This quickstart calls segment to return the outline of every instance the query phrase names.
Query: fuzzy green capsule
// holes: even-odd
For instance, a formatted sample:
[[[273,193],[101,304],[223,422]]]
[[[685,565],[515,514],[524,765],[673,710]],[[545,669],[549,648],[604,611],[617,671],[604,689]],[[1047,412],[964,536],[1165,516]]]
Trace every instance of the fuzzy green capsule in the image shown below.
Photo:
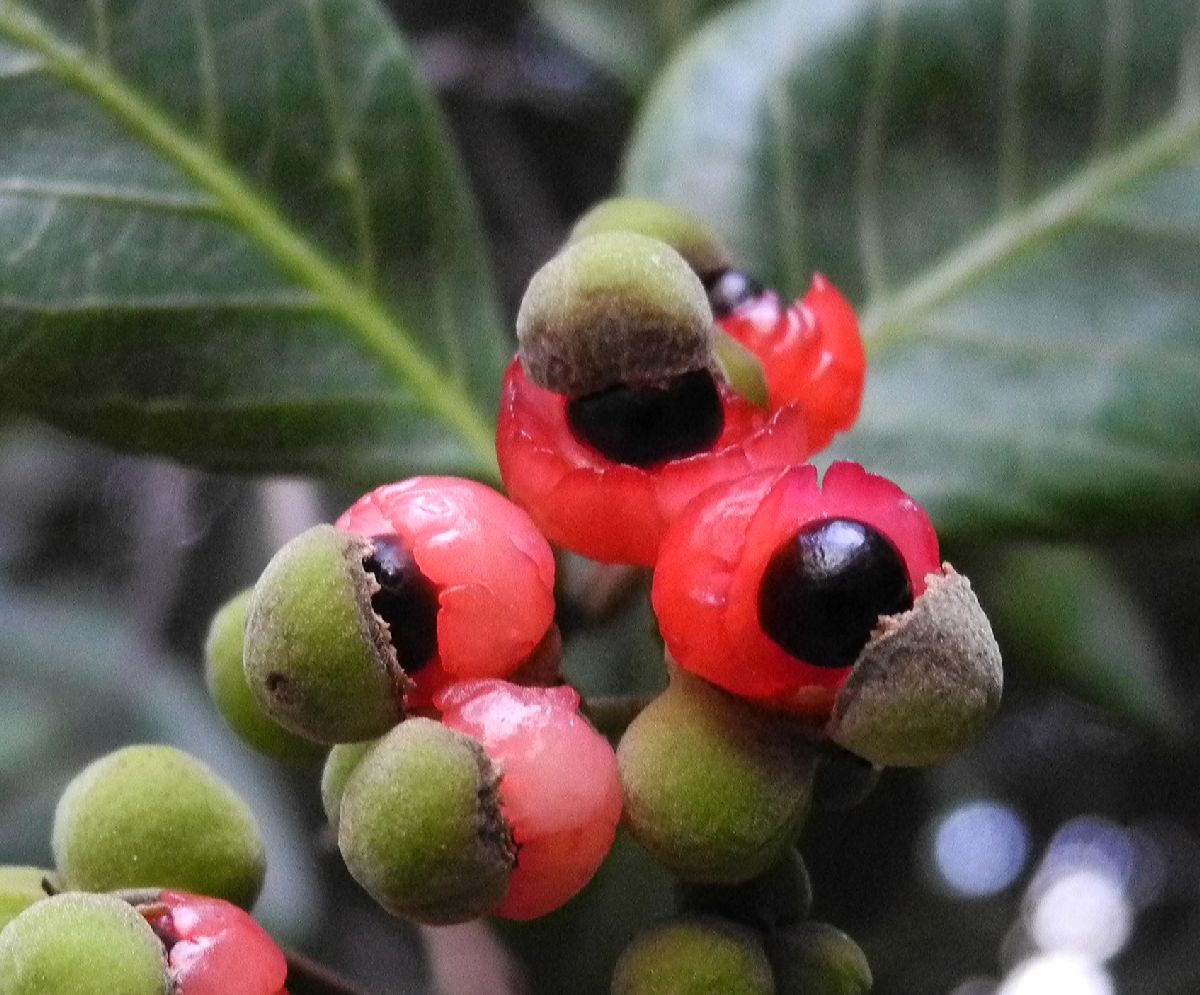
[[[623,735],[617,754],[626,805],[626,823],[639,842],[660,862],[685,880],[734,884],[752,878],[780,860],[797,835],[809,808],[815,757],[811,747],[797,736],[790,719],[761,710],[675,667],[669,688],[642,711]]]
[[[336,830],[338,826],[341,802],[345,787],[351,775],[365,756],[374,745],[375,740],[335,745],[329,752],[322,770],[320,789],[323,809],[332,828]]]
[[[1000,652],[989,623],[967,579],[946,565],[943,575],[930,577],[927,588],[908,612],[882,618],[838,694],[826,730],[830,740],[872,763],[887,766],[916,766],[940,762],[964,747],[981,732],[999,707],[1003,682]]]
[[[0,866],[0,929],[31,905],[46,898],[48,894],[42,883],[46,881],[54,882],[55,877],[54,872],[37,867],[25,866]]]
[[[477,741],[429,719],[413,718],[394,728],[367,752],[346,780],[339,808],[338,845],[350,874],[390,913],[438,926],[477,918],[495,906],[505,894],[516,857],[511,831],[500,810],[499,774]]]
[[[0,931],[0,992],[6,995],[165,995],[171,991],[163,946],[146,921],[125,901],[106,895],[67,893],[33,904]]]
[[[669,245],[689,264],[702,281],[722,272],[731,266],[729,255],[716,235],[699,219],[669,204],[651,199],[631,197],[617,197],[602,201],[590,209],[577,221],[568,238],[571,243],[599,233],[618,231],[632,232],[656,239]]]
[[[263,885],[266,852],[253,814],[232,788],[203,763],[178,749],[161,745],[129,746],[94,761],[69,783],[56,806],[51,845],[58,871],[67,887],[90,891],[149,888],[170,888],[223,899],[250,909]]]
[[[611,990],[613,995],[775,995],[776,988],[762,943],[754,931],[714,917],[694,917],[667,922],[642,934],[624,951],[615,969]]]
[[[374,550],[370,540],[321,524],[292,539],[272,558],[255,586],[249,605],[245,633],[244,669],[246,682],[255,698],[274,720],[303,737],[326,744],[367,740],[380,736],[404,717],[406,694],[411,685],[398,660],[387,624],[372,610],[371,599],[380,586],[363,564]]]
[[[260,753],[281,761],[295,763],[313,763],[324,754],[319,745],[284,728],[266,712],[247,684],[243,660],[246,622],[253,591],[248,588],[232,598],[219,609],[211,621],[204,648],[206,685],[218,711],[233,730],[245,743]]]
[[[686,261],[666,243],[633,232],[613,231],[590,235],[568,245],[534,274],[522,300],[516,322],[521,358],[529,378],[547,389],[575,398],[618,385],[652,384],[713,365],[713,318],[704,288]]]

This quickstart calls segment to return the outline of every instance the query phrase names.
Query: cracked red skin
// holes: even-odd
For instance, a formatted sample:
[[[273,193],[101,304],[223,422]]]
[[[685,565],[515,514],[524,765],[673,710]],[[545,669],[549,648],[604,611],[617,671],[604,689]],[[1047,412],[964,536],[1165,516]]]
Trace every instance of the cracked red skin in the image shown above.
[[[167,907],[167,913],[148,918],[152,927],[167,947],[168,972],[178,995],[286,995],[287,962],[283,953],[271,938],[248,913],[226,901],[176,891],[162,891],[158,897],[156,905]]]
[[[712,485],[765,468],[802,463],[810,454],[806,416],[798,405],[788,405],[769,413],[741,397],[722,381],[717,381],[724,414],[724,427],[714,446],[697,454],[644,468],[613,462],[576,437],[567,423],[567,397],[539,387],[527,377],[519,359],[514,359],[505,375],[497,434],[497,455],[508,495],[526,510],[551,542],[599,562],[654,566],[665,530],[694,496]]]
[[[452,477],[422,476],[377,488],[356,501],[335,523],[337,527],[365,537],[392,533],[403,538],[419,569],[438,591],[437,650],[434,659],[411,676],[417,686],[407,696],[409,708],[429,708],[436,690],[456,680],[509,676],[529,657],[553,622],[555,564],[552,550],[528,514],[493,489],[473,481]]]
[[[798,404],[804,412],[808,426],[810,447],[814,453],[826,448],[836,433],[851,428],[859,413],[865,380],[866,358],[857,318],[850,304],[826,277],[816,274],[806,295],[786,308],[774,292],[767,291],[745,302],[717,323],[727,333],[753,353],[763,365],[771,411],[788,404]]]
[[[726,690],[768,706],[816,720],[826,717],[853,667],[822,668],[791,655],[763,631],[758,618],[759,585],[770,558],[806,524],[831,518],[844,518],[868,524],[887,538],[902,556],[915,600],[925,590],[927,576],[941,571],[937,535],[923,509],[896,485],[849,462],[834,462],[821,482],[812,465],[758,473],[715,487],[690,504],[664,540],[654,575],[652,602],[667,649],[681,667]]]

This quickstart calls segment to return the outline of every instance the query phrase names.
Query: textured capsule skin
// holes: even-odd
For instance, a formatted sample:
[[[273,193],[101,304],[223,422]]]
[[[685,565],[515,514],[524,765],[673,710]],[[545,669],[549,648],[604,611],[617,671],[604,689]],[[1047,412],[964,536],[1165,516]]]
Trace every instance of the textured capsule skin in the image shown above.
[[[533,275],[522,299],[516,320],[520,359],[531,379],[544,388],[572,399],[620,384],[653,383],[712,365],[713,318],[702,283],[677,251],[659,240],[621,230],[590,235],[568,245]]]
[[[64,893],[31,906],[0,931],[0,991],[7,995],[168,995],[171,991],[162,944],[146,922],[127,902],[106,895]]]
[[[762,942],[753,931],[725,920],[711,917],[691,917],[662,924],[638,936],[622,955],[615,969],[611,991],[613,995],[769,995],[775,995],[776,988]]]
[[[385,624],[371,608],[370,599],[379,585],[362,565],[372,548],[365,538],[327,525],[318,525],[296,537],[275,554],[253,589],[245,631],[244,665],[246,681],[254,697],[274,720],[310,740],[327,744],[376,738],[403,718],[410,683],[399,664]]]
[[[350,873],[376,901],[393,914],[436,925],[464,922],[488,912],[504,897],[516,857],[511,831],[502,814],[498,794],[499,774],[477,741],[427,718],[412,718],[391,730],[361,760],[345,784],[339,812],[338,845]]]
[[[160,745],[129,746],[92,762],[69,783],[56,807],[51,843],[58,872],[68,887],[92,891],[146,888],[174,888],[210,895],[249,909],[260,891],[265,873],[265,848],[253,813],[231,788],[200,761],[172,747]]]
[[[779,995],[867,995],[873,987],[873,979],[867,959],[860,947],[848,935],[826,923],[805,921],[768,934],[767,953],[775,972]]]
[[[928,578],[928,586],[910,611],[882,619],[838,694],[826,732],[835,742],[872,763],[881,765],[916,766],[940,762],[963,748],[981,732],[999,708],[1003,683],[1001,655],[987,618],[967,579],[945,564],[942,571]]]
[[[338,528],[363,537],[395,535],[407,546],[422,575],[437,589],[436,654],[412,676],[407,698],[410,708],[427,708],[438,688],[457,680],[510,676],[527,662],[546,638],[553,621],[555,564],[552,549],[526,512],[493,489],[473,481],[443,476],[423,476],[379,487],[359,499],[336,520]]]
[[[443,710],[443,723],[478,740],[501,774],[500,804],[517,848],[517,860],[507,892],[493,912],[508,919],[529,920],[555,910],[579,892],[592,878],[611,848],[623,808],[615,752],[579,712],[580,695],[571,687],[519,687],[497,679],[457,684],[440,693],[435,703]]]
[[[626,824],[635,837],[654,857],[681,878],[703,882],[734,883],[750,879],[780,860],[798,833],[809,808],[815,756],[789,719],[757,708],[680,670],[674,671],[669,689],[649,704],[630,725],[616,750],[626,805]]]
[[[728,268],[731,263],[727,252],[716,236],[702,221],[664,202],[638,197],[614,197],[600,202],[587,211],[575,224],[568,237],[568,242],[575,242],[592,235],[615,231],[633,232],[666,243],[685,260],[702,281]]]
[[[331,826],[336,830],[338,825],[341,802],[347,781],[358,765],[374,745],[376,741],[359,742],[335,745],[329,752],[322,770],[320,789],[323,809]]]
[[[289,763],[312,763],[321,757],[323,751],[319,745],[284,728],[268,714],[248,686],[244,666],[245,627],[253,591],[249,588],[234,596],[219,609],[211,621],[204,648],[206,685],[219,712],[236,734],[248,745],[264,755]]]
[[[47,894],[42,885],[44,880],[54,881],[55,877],[54,872],[37,867],[27,866],[0,866],[0,929],[24,910],[35,902],[46,898]]]

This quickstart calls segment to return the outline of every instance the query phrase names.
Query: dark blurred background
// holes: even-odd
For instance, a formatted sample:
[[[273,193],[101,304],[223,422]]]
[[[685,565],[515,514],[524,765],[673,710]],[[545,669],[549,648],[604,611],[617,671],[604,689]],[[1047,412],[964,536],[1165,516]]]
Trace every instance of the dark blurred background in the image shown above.
[[[814,812],[801,844],[817,890],[814,914],[845,929],[867,949],[881,995],[1184,995],[1200,989],[1200,813],[1194,728],[1200,631],[1200,550],[1192,539],[1077,547],[948,549],[946,556],[977,580],[1004,649],[1007,685],[1002,716],[972,751],[931,771],[888,771],[866,803],[848,812]],[[428,949],[415,929],[384,914],[351,883],[323,830],[314,770],[290,771],[253,756],[224,729],[202,695],[200,650],[207,620],[225,598],[252,581],[276,547],[309,524],[337,513],[353,497],[299,481],[263,481],[204,475],[167,463],[117,455],[28,422],[9,420],[0,431],[0,860],[45,864],[52,806],[64,782],[89,758],[115,745],[148,738],[175,741],[208,759],[248,793],[266,823],[273,869],[259,912],[281,937],[376,993],[430,992],[435,976],[447,992],[604,992],[613,958],[639,927],[670,909],[669,884],[627,840],[586,895],[543,923],[505,930],[499,949],[479,927],[438,932]],[[391,4],[448,119],[484,217],[496,279],[510,317],[525,282],[582,210],[613,190],[637,103],[637,85],[586,60],[523,4],[396,0]],[[596,691],[660,681],[647,610],[638,604],[600,625],[580,611],[565,612],[569,671],[582,686]]]

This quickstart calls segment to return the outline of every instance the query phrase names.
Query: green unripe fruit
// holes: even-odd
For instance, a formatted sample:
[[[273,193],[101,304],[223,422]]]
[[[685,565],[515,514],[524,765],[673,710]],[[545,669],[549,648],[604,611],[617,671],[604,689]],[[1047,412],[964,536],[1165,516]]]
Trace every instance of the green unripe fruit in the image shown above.
[[[691,914],[704,914],[732,920],[747,926],[765,930],[801,921],[809,916],[813,896],[811,880],[800,854],[794,848],[788,850],[780,861],[764,872],[745,882],[729,885],[682,882],[676,887],[680,911]]]
[[[702,280],[728,269],[731,263],[727,253],[714,233],[698,219],[666,203],[649,199],[629,197],[618,197],[602,201],[582,216],[571,231],[569,241],[574,242],[598,233],[618,231],[634,232],[666,243],[684,258]]]
[[[127,903],[112,896],[66,893],[32,905],[0,931],[0,991],[5,995],[168,995],[170,989],[163,946],[146,921]]]
[[[213,617],[205,644],[205,680],[211,696],[220,714],[243,741],[259,752],[281,761],[304,763],[316,761],[323,753],[320,746],[287,730],[268,715],[247,684],[243,662],[245,630],[252,590],[247,589],[228,601]]]
[[[859,946],[847,935],[829,924],[817,922],[805,922],[771,933],[767,942],[768,955],[775,972],[779,995],[866,995],[873,986],[871,971],[865,955]]]
[[[986,726],[999,706],[1003,680],[1000,652],[987,619],[967,580],[947,565],[943,576],[933,577],[910,611],[882,618],[837,696],[826,732],[833,741],[870,762],[886,766],[912,766],[936,763],[961,750]]]
[[[336,830],[338,825],[341,801],[347,781],[360,762],[374,745],[375,741],[337,744],[329,751],[322,773],[320,788],[323,808],[330,825]]]
[[[627,232],[607,232],[586,237],[567,246],[533,275],[520,306],[516,324],[522,361],[529,377],[544,388],[575,398],[614,386],[655,383],[712,365],[713,319],[704,288],[685,260],[664,242]]]
[[[230,787],[199,760],[167,745],[138,745],[122,749],[94,761],[70,782],[57,804],[51,842],[57,869],[68,887],[89,891],[149,888],[175,889],[222,899],[250,909],[261,888],[266,868],[263,841],[251,811]]]
[[[391,730],[364,756],[346,782],[341,801],[338,828],[339,847],[350,873],[383,907],[394,914],[436,925],[468,921],[490,910],[504,897],[516,856],[510,829],[499,808],[499,774],[477,741],[429,719],[412,718]]]
[[[775,995],[776,989],[770,966],[759,938],[750,930],[719,919],[699,917],[666,923],[640,935],[623,953],[615,969],[611,991],[614,995]]]
[[[47,899],[47,893],[43,887],[43,880],[54,880],[54,872],[35,867],[23,866],[2,866],[0,870],[0,929],[35,902]]]
[[[780,860],[797,835],[809,806],[815,757],[811,747],[799,737],[789,719],[754,707],[676,668],[667,691],[649,704],[628,728],[619,745],[617,755],[625,798],[627,824],[640,843],[659,861],[684,879],[724,883],[745,882]]]
[[[294,538],[273,557],[255,586],[248,611],[244,659],[246,681],[253,695],[272,718],[298,734],[321,743],[362,741],[378,737],[405,717],[405,696],[411,684],[400,665],[386,623],[372,610],[371,597],[380,587],[363,563],[373,550],[370,540],[321,524]]]

